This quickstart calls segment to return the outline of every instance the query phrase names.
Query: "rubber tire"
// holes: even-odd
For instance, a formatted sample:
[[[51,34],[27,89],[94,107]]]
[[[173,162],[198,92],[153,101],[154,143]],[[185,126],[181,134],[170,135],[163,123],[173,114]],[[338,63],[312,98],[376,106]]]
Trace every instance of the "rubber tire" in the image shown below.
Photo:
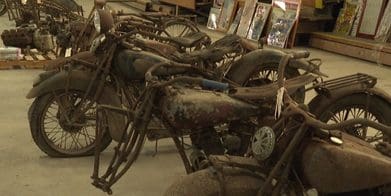
[[[316,116],[320,121],[327,122],[331,116],[326,114],[330,112],[333,113],[336,111],[340,111],[343,108],[347,108],[353,106],[357,106],[357,105],[365,107],[367,100],[367,94],[363,93],[358,93],[354,94],[348,95],[341,98],[330,99],[325,96],[319,95],[313,99],[309,105],[310,112]],[[380,97],[376,96],[377,95],[373,95],[370,99],[369,106],[368,108],[370,113],[374,114],[378,118],[379,122],[387,125],[391,125],[391,103],[388,102]],[[391,139],[391,135],[387,137]]]
[[[221,191],[219,178],[213,172],[212,168],[208,168],[185,176],[178,180],[167,189],[164,196],[219,196]],[[264,182],[263,178],[259,177],[247,170],[242,169],[233,167],[223,167],[223,180],[225,191],[225,196],[252,196],[256,195],[259,189]]]
[[[28,113],[31,134],[35,143],[39,148],[41,150],[48,155],[52,157],[72,157],[89,156],[95,154],[95,148],[91,148],[91,149],[85,152],[77,154],[78,153],[72,154],[68,154],[64,153],[52,148],[47,142],[44,137],[45,137],[42,129],[41,128],[42,117],[45,109],[47,106],[48,102],[52,100],[52,93],[49,93],[36,98],[30,107]],[[110,144],[112,140],[108,131],[103,136],[101,143],[101,151],[105,150]]]

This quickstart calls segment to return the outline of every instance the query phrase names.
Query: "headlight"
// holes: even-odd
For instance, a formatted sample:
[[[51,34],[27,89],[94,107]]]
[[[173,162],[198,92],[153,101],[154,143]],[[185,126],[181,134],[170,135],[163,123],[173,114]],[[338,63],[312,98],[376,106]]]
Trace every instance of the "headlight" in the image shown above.
[[[101,24],[99,12],[96,10],[94,13],[94,26],[97,32],[100,33],[101,31]]]

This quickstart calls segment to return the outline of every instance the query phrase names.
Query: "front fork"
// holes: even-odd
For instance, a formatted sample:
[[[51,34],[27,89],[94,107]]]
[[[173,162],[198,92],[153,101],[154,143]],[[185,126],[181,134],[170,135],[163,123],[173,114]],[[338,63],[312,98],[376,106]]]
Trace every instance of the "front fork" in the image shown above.
[[[98,112],[101,114],[108,110],[128,116],[128,121],[120,141],[114,149],[114,155],[107,168],[105,173],[101,176],[99,175],[100,159],[100,150],[101,146],[100,142],[103,135],[103,130],[99,127],[99,123],[97,123],[96,134],[97,135],[96,144],[94,167],[92,178],[93,180],[93,185],[107,193],[112,194],[111,186],[119,180],[127,171],[135,161],[136,161],[141,150],[146,137],[147,128],[151,118],[155,99],[158,89],[152,87],[150,91],[149,89],[143,97],[138,100],[143,100],[136,109],[133,116],[131,111],[109,106],[100,106]]]

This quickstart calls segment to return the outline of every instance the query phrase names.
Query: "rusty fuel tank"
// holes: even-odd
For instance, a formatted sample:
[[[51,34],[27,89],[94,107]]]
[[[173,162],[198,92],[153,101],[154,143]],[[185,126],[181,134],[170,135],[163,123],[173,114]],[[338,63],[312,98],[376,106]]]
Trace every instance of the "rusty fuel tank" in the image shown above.
[[[335,145],[323,140],[317,139],[312,139],[304,149],[301,160],[301,173],[303,176],[304,182],[315,188],[322,193],[337,193],[348,192],[367,189],[391,183],[391,158],[384,156],[367,143],[359,139],[343,133],[342,138],[344,143],[341,145]]]
[[[226,94],[219,92],[179,87],[167,87],[166,92],[166,96],[161,100],[162,108],[162,112],[176,129],[193,129],[197,128],[208,127],[222,123],[240,119],[246,119],[257,114],[259,109],[258,107],[237,99],[231,98]]]

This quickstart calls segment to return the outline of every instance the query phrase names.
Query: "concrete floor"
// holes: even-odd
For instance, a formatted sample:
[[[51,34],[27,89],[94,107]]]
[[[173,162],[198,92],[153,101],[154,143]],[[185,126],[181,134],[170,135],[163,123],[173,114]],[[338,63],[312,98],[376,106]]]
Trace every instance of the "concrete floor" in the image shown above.
[[[66,159],[50,158],[38,149],[31,138],[27,117],[27,111],[32,101],[25,98],[26,94],[31,87],[33,78],[42,71],[34,70],[8,70],[0,72],[0,171],[0,195],[8,196],[31,195],[43,196],[93,195],[106,195],[90,185],[93,162],[93,157]],[[114,195],[161,195],[167,186],[180,176],[185,174],[183,165],[171,141],[167,140],[159,143],[159,153],[153,158],[154,143],[147,142],[138,160],[127,174],[113,187]],[[378,86],[391,94],[391,69],[380,65],[318,50],[309,49],[312,53],[312,57],[323,59],[322,71],[333,77],[359,72],[371,74],[379,78]],[[1,30],[12,26],[5,16],[0,18],[1,24]],[[112,152],[112,146],[102,154],[105,160],[111,158]],[[219,37],[219,33],[212,36]],[[80,1],[89,6],[85,1]]]

